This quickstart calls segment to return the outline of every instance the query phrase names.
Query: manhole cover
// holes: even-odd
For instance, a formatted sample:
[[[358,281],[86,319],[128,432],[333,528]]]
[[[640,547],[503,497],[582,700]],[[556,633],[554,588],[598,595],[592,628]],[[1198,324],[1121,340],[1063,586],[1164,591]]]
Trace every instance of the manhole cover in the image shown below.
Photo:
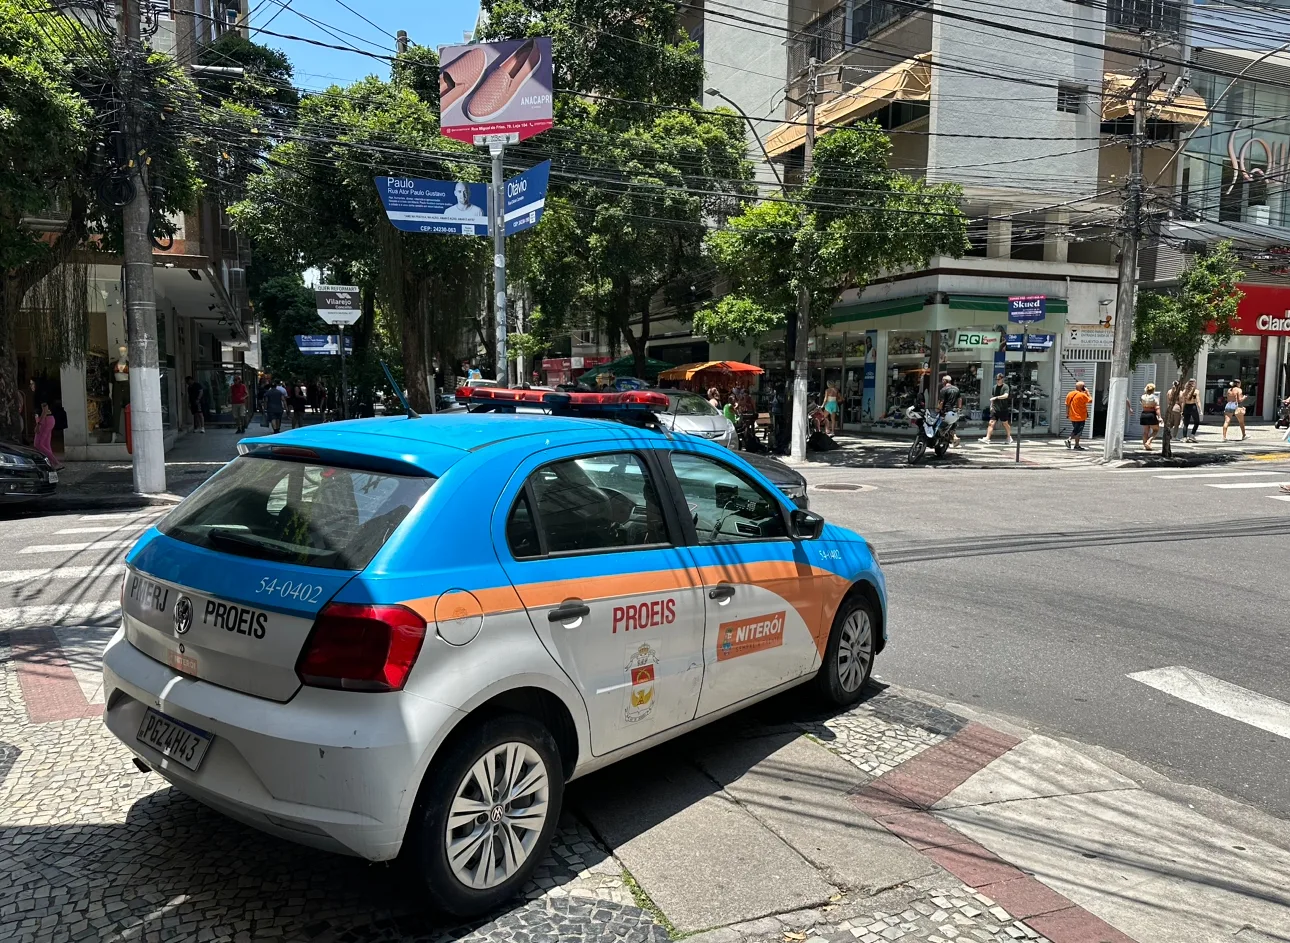
[[[816,491],[831,492],[853,492],[874,490],[874,486],[870,485],[846,482],[833,482],[831,483],[823,483],[812,485],[811,489]]]

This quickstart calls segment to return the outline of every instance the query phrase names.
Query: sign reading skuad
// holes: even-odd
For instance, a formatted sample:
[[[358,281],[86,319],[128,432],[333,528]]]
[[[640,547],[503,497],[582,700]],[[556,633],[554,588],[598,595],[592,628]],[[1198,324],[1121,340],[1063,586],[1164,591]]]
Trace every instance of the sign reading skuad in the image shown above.
[[[1027,323],[1043,320],[1046,316],[1046,296],[1026,296],[1010,297],[1008,301],[1009,309],[1008,318],[1011,323]]]
[[[377,176],[375,184],[389,220],[396,229],[407,232],[487,236],[489,232],[487,205],[488,184],[401,177]]]
[[[552,43],[548,36],[520,40],[439,47],[441,134],[470,144],[515,143],[543,132],[553,127],[553,90]]]
[[[505,182],[504,213],[505,234],[509,236],[537,225],[543,214],[552,161],[548,160]]]

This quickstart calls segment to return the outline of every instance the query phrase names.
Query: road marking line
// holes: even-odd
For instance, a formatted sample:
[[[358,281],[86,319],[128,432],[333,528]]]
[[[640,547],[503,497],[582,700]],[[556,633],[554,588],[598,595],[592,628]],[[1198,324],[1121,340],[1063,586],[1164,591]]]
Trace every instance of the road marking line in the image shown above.
[[[57,552],[72,552],[93,549],[115,549],[133,546],[137,541],[137,536],[126,539],[101,540],[93,542],[28,546],[17,552],[25,554]]]
[[[1290,740],[1290,705],[1215,677],[1181,666],[1169,667],[1129,674],[1127,677],[1168,694],[1216,713]]]
[[[19,583],[37,579],[95,579],[108,576],[119,576],[126,566],[122,563],[95,565],[51,567],[16,570],[0,572],[0,584]]]
[[[54,531],[55,535],[83,534],[102,533],[124,533],[129,531],[131,524],[123,522],[115,525],[64,528]],[[137,527],[151,526],[149,525],[138,524]]]
[[[1274,500],[1285,501],[1290,501],[1290,495],[1268,495],[1267,497]]]
[[[1280,474],[1273,471],[1244,471],[1240,472],[1229,472],[1194,474],[1173,474],[1155,475],[1154,477],[1160,480],[1174,480],[1207,479],[1262,476]]]
[[[1206,487],[1221,489],[1247,489],[1258,488],[1277,487],[1283,484],[1290,484],[1290,481],[1262,481],[1258,482],[1229,483],[1221,484],[1207,484]]]
[[[165,510],[156,510],[142,509],[137,511],[104,513],[83,515],[78,519],[86,521],[102,521],[120,519],[134,519],[152,517],[165,513]]]
[[[0,608],[0,630],[32,626],[47,626],[59,624],[78,624],[91,620],[100,621],[104,619],[119,618],[119,602],[115,599],[98,602],[24,606]]]

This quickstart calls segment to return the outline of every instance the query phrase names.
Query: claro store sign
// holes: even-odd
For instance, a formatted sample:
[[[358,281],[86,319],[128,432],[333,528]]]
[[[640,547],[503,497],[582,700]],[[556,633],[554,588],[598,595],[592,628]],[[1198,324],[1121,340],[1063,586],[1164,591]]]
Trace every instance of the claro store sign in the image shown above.
[[[1290,287],[1286,288],[1251,284],[1240,284],[1240,288],[1244,293],[1234,320],[1235,334],[1242,335],[1290,336]]]

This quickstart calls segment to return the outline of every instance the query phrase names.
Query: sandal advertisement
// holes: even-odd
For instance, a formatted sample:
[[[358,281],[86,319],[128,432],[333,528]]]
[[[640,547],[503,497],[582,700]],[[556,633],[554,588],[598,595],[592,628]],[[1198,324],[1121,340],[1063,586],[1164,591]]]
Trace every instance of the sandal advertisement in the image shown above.
[[[440,47],[441,132],[445,136],[471,144],[516,143],[552,128],[552,79],[551,38],[535,37],[528,39]]]

